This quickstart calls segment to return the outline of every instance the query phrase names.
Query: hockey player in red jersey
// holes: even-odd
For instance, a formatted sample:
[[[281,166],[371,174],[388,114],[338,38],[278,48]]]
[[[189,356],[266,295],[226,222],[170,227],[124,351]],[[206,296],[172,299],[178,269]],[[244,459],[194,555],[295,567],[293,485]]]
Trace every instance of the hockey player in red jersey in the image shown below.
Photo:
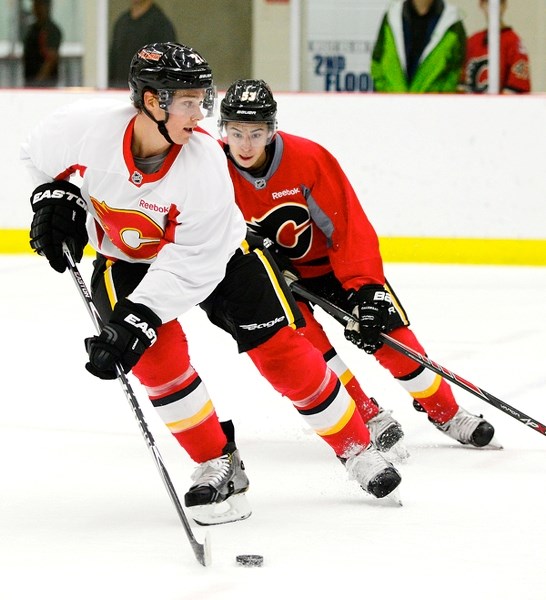
[[[427,413],[430,420],[438,429],[461,443],[480,447],[488,445],[494,436],[494,428],[480,416],[474,416],[458,406],[450,387],[444,379],[382,343],[379,334],[383,331],[422,354],[424,350],[411,329],[404,309],[384,275],[377,235],[366,215],[350,183],[335,158],[325,149],[312,141],[277,130],[276,114],[277,106],[269,86],[263,80],[238,80],[231,85],[221,103],[219,129],[235,189],[236,200],[248,225],[256,234],[273,241],[280,268],[293,269],[307,288],[352,313],[354,319],[345,329],[346,338],[370,354],[397,379],[414,400],[414,407]],[[365,421],[369,423],[382,411],[364,392],[335,351],[322,328],[313,316],[312,307],[304,301],[297,300],[306,321],[304,335],[320,350],[351,393]]]
[[[504,93],[529,93],[531,89],[529,57],[522,41],[515,31],[504,23],[503,19],[507,6],[507,0],[501,0],[500,5],[501,24],[500,39],[500,55],[499,92]],[[488,89],[488,30],[484,29],[470,36],[467,42],[466,56],[462,74],[461,89],[469,93],[485,93]],[[479,0],[480,6],[488,21],[488,0]]]
[[[388,495],[400,484],[400,473],[370,444],[370,434],[354,402],[316,348],[295,331],[304,320],[274,262],[259,248],[252,248],[246,240],[246,224],[234,200],[233,188],[224,154],[214,138],[196,126],[213,102],[212,74],[208,63],[194,49],[175,43],[154,43],[141,48],[131,62],[129,78],[133,106],[107,100],[82,101],[66,106],[37,125],[23,146],[23,158],[38,185],[30,198],[34,214],[30,233],[32,249],[47,258],[54,269],[62,273],[66,267],[61,245],[66,241],[78,262],[88,241],[97,253],[91,283],[93,299],[105,324],[101,334],[87,339],[88,371],[101,379],[115,379],[117,363],[138,378],[167,427],[197,465],[185,502],[196,521],[210,524],[248,517],[251,511],[245,496],[249,483],[234,438],[232,424],[220,424],[206,388],[190,361],[187,341],[177,317],[199,303],[213,323],[230,333],[275,389],[288,397],[309,425],[326,441],[365,491],[379,498]]]

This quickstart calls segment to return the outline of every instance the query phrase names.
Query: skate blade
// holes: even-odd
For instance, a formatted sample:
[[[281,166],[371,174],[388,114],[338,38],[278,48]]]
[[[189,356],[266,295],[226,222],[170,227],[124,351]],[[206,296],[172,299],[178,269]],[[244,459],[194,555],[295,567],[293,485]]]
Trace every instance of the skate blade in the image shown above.
[[[387,451],[381,453],[385,458],[391,462],[398,464],[402,464],[408,462],[406,461],[410,458],[410,454],[407,448],[402,442],[398,442]]]
[[[401,500],[399,488],[398,487],[382,499],[377,499],[386,506],[400,507],[403,506],[402,500]]]
[[[503,450],[504,448],[498,441],[494,436],[491,441],[487,445],[483,446],[476,446],[470,443],[464,443],[458,442],[465,447],[473,450],[484,451],[489,451],[493,450],[497,451],[499,450]]]
[[[192,506],[187,509],[191,517],[197,524],[207,526],[228,523],[243,520],[251,516],[252,512],[248,501],[245,494],[243,493],[231,496],[223,502],[204,505]]]
[[[483,447],[484,449],[499,450],[503,450],[504,448],[503,447],[498,441],[494,436],[487,446]]]

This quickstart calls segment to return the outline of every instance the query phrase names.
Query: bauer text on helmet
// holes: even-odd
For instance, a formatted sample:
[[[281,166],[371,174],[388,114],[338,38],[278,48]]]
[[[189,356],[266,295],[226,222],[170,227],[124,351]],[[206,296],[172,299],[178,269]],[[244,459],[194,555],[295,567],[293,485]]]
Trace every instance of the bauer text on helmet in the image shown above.
[[[228,89],[225,96],[220,105],[220,118],[218,124],[221,135],[226,122],[254,122],[267,123],[273,134],[277,128],[277,105],[270,88],[265,81],[254,79],[236,80]]]

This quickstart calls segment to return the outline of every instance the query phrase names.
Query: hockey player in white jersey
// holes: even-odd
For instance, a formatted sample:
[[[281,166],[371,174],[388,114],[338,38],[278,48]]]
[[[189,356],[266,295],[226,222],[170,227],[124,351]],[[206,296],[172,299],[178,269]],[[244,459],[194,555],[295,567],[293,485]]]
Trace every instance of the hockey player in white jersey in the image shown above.
[[[186,338],[177,317],[199,303],[213,323],[230,333],[273,387],[291,400],[298,412],[330,447],[365,491],[379,498],[388,495],[400,484],[400,473],[370,444],[370,434],[353,401],[333,371],[328,368],[320,352],[295,331],[305,321],[273,261],[261,250],[246,242],[246,224],[237,207],[225,157],[216,141],[196,125],[213,105],[212,72],[199,52],[178,43],[155,43],[139,49],[128,71],[133,107],[107,101],[80,102],[65,107],[44,120],[31,133],[23,148],[23,156],[38,186],[30,197],[34,216],[30,232],[31,246],[59,272],[66,270],[61,244],[67,243],[78,262],[88,241],[97,253],[91,283],[93,299],[105,324],[101,334],[85,340],[89,358],[86,369],[103,380],[116,378],[116,363],[137,376],[167,427],[197,465],[185,502],[196,521],[209,524],[248,517],[251,511],[245,496],[249,483],[234,438],[232,424],[220,424],[205,385],[190,362]]]

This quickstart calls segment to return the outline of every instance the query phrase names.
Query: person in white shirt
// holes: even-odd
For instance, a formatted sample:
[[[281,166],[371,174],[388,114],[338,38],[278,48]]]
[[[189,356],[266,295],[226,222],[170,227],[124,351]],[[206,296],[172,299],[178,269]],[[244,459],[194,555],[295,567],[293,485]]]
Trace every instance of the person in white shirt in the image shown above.
[[[87,241],[97,253],[91,284],[92,296],[105,324],[101,334],[87,339],[88,371],[104,380],[116,378],[116,363],[133,372],[146,389],[152,403],[181,446],[198,465],[185,501],[196,521],[206,523],[240,519],[251,515],[245,495],[249,483],[235,442],[232,422],[220,424],[205,385],[190,362],[187,340],[176,317],[199,304],[212,322],[234,336],[240,352],[246,352],[275,390],[288,397],[309,425],[327,442],[362,488],[378,498],[389,494],[400,484],[400,473],[371,446],[369,432],[352,399],[317,349],[295,330],[305,322],[282,277],[266,252],[246,240],[246,224],[236,202],[225,156],[217,142],[197,125],[203,117],[202,109],[212,109],[214,97],[211,68],[197,51],[181,44],[166,42],[146,45],[135,54],[128,74],[133,107],[105,101],[79,102],[61,109],[35,127],[23,147],[23,156],[38,186],[30,197],[34,215],[30,233],[32,249],[46,257],[54,269],[63,273],[66,267],[62,247],[63,241],[71,248],[75,259],[80,261]],[[212,510],[227,501],[231,510]]]

